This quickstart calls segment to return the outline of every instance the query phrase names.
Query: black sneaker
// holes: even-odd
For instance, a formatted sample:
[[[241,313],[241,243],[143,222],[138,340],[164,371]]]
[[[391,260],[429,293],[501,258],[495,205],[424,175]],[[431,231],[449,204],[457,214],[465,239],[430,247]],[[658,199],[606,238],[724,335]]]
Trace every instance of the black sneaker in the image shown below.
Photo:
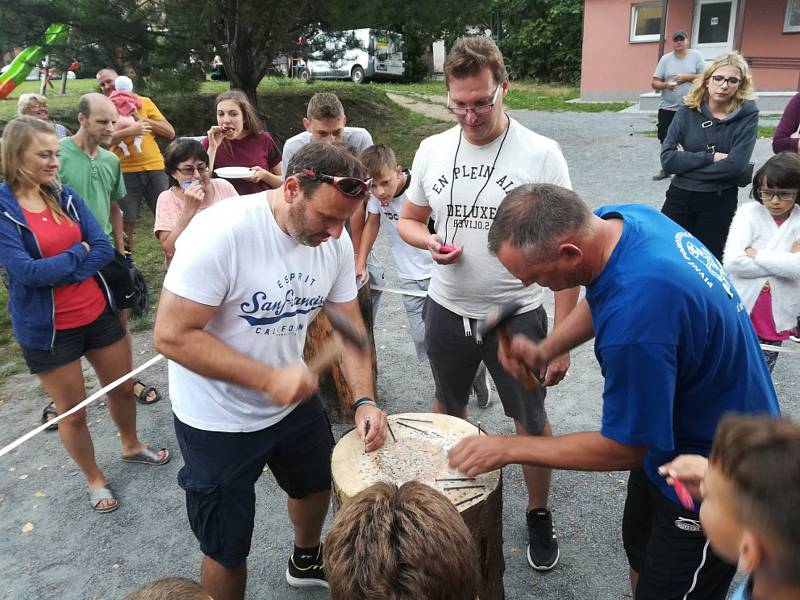
[[[665,179],[670,177],[671,175],[666,172],[662,169],[659,172],[652,177],[652,180],[657,181]]]
[[[529,537],[529,543],[527,551],[527,559],[530,566],[537,570],[546,571],[552,569],[558,562],[560,555],[558,544],[553,525],[551,512],[547,509],[538,509],[527,512],[527,522]]]
[[[330,589],[326,580],[326,576],[322,556],[322,544],[315,556],[302,554],[296,557],[294,553],[290,556],[286,573],[286,579],[289,584],[294,587],[322,587],[326,589]]]

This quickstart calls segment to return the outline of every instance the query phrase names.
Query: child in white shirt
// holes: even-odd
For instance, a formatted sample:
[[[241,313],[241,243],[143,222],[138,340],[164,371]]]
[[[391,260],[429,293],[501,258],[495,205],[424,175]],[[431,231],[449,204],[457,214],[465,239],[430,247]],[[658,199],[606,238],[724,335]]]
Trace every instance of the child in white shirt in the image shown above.
[[[731,225],[723,256],[723,265],[728,272],[750,316],[757,334],[763,344],[779,346],[794,332],[800,310],[800,205],[800,156],[793,152],[783,152],[769,159],[755,174],[753,182],[753,195],[756,201],[743,204],[737,211]],[[778,352],[764,351],[770,372],[774,368]]]

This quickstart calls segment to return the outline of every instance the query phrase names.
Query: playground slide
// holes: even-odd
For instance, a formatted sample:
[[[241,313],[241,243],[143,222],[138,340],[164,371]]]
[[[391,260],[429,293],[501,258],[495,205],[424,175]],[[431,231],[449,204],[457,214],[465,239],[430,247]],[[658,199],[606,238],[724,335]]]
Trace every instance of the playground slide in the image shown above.
[[[49,26],[45,32],[43,45],[36,45],[25,48],[12,62],[9,69],[0,76],[0,99],[6,98],[18,85],[24,81],[32,69],[40,64],[46,53],[48,46],[65,42],[68,34],[68,29],[66,25],[57,23]]]

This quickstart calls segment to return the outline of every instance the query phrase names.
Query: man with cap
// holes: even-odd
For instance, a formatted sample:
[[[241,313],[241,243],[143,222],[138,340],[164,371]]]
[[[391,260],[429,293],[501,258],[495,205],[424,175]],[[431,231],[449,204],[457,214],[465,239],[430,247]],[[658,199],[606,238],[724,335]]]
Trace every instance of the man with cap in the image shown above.
[[[688,35],[685,30],[678,30],[672,35],[673,51],[663,55],[657,65],[651,83],[652,88],[661,92],[658,114],[657,135],[660,143],[663,143],[670,125],[678,109],[683,103],[684,96],[690,91],[692,82],[705,70],[704,58],[699,51],[689,48]],[[661,168],[652,179],[657,180],[665,179],[670,176]]]

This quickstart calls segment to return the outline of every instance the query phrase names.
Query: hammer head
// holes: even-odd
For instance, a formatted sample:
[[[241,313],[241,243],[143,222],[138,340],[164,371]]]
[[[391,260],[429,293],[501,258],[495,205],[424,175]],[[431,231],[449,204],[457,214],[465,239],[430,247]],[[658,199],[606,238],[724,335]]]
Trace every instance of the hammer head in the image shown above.
[[[514,302],[507,303],[496,305],[490,309],[486,319],[480,322],[477,327],[478,334],[483,338],[485,338],[494,331],[503,326],[522,308],[522,303]]]
[[[348,342],[364,350],[368,350],[370,346],[368,337],[366,333],[357,329],[343,314],[336,310],[326,307],[324,311],[333,329],[337,332]]]

